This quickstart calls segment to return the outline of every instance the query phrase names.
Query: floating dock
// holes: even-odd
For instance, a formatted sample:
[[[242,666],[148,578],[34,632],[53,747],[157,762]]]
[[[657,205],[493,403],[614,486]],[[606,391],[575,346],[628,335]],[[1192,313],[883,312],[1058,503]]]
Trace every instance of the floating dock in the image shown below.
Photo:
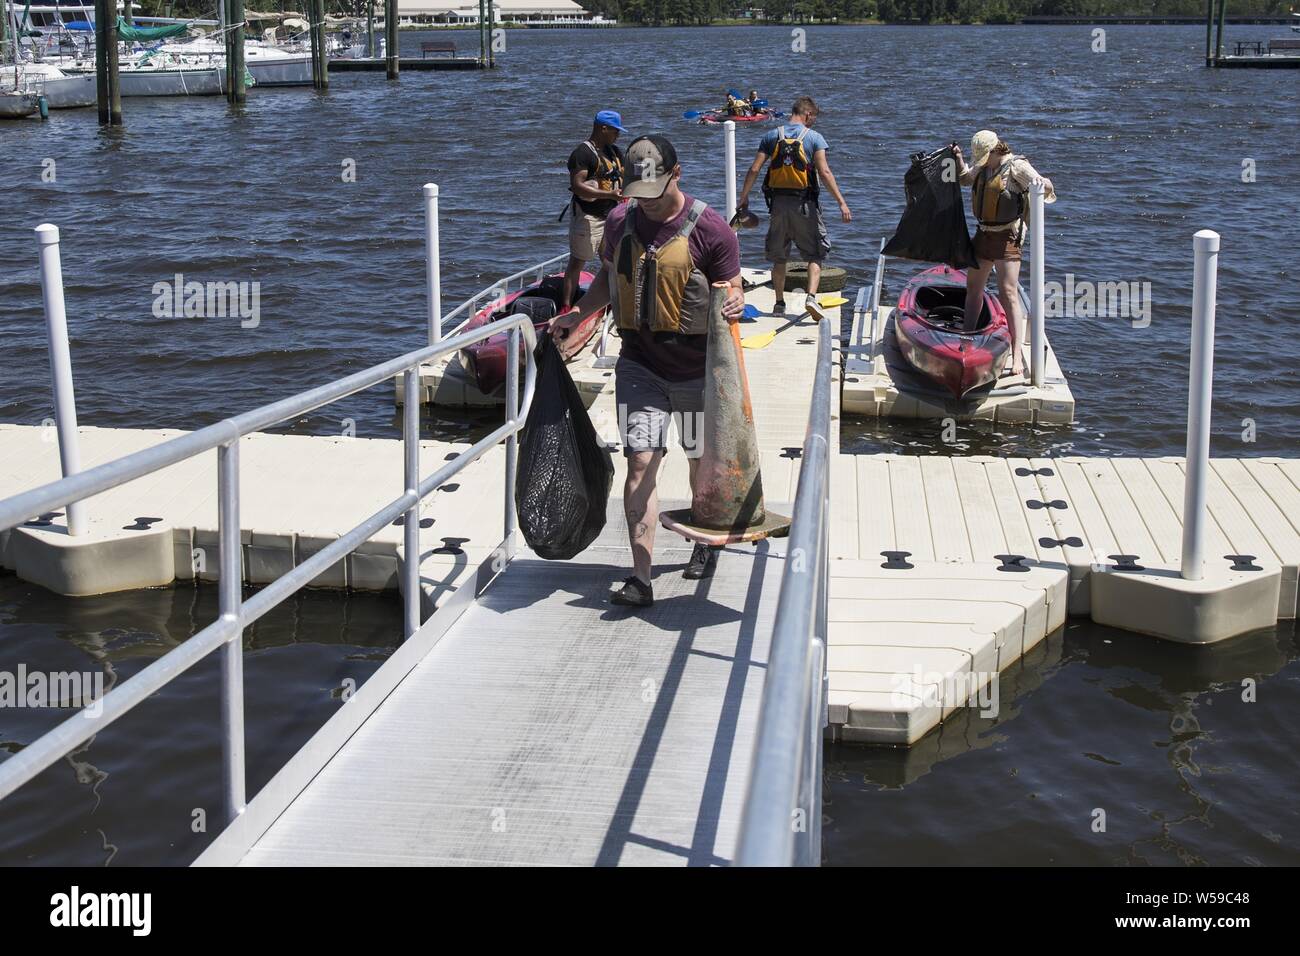
[[[476,56],[457,57],[399,58],[399,73],[418,71],[454,71],[486,69],[486,65]],[[329,72],[387,72],[387,61],[383,58],[358,58],[356,59],[330,59],[328,66]]]
[[[1046,362],[1043,386],[1036,387],[1024,377],[999,379],[994,388],[977,390],[968,400],[959,401],[929,382],[907,363],[897,344],[893,322],[893,308],[873,303],[871,286],[859,291],[855,306],[849,341],[843,351],[842,407],[845,413],[872,418],[882,417],[969,420],[1050,424],[1070,424],[1074,419],[1075,401],[1059,361],[1046,336]]]
[[[1177,566],[1184,476],[1180,458],[1014,458],[835,454],[831,466],[830,692],[832,726],[847,740],[911,744],[967,702],[950,691],[964,680],[986,683],[1075,614],[1107,619],[1106,582],[1126,574],[1169,573]],[[62,514],[42,516],[0,538],[0,564],[59,593],[84,594],[215,577],[216,514],[215,457],[211,453],[87,501],[91,534],[70,538]],[[390,500],[401,483],[401,444],[396,440],[256,434],[243,439],[243,569],[250,585],[270,582]],[[1209,491],[1209,556],[1237,577],[1256,577],[1273,588],[1274,619],[1295,617],[1300,535],[1300,460],[1266,458],[1214,460]],[[439,608],[468,581],[475,592],[503,532],[504,452],[496,448],[424,501],[421,522],[421,583],[425,615]],[[778,511],[794,498],[815,352],[815,326],[765,314],[742,326],[744,337],[777,331],[769,346],[746,350],[768,503]],[[51,429],[0,425],[0,498],[58,477],[58,453]],[[605,537],[566,592],[566,601],[595,616],[591,634],[604,627],[604,590],[629,564],[615,499]],[[316,582],[329,587],[397,588],[404,559],[400,525],[382,532]],[[173,437],[176,431],[82,428],[85,467]],[[575,376],[593,381],[592,420],[607,443],[619,442],[611,373],[589,351],[576,362]],[[658,555],[667,604],[688,601],[673,567],[686,559],[685,544],[660,529]],[[660,479],[662,508],[689,502],[685,456],[669,453]],[[466,447],[455,443],[422,442],[422,461],[440,462]],[[705,602],[743,612],[743,598],[714,585]],[[753,547],[728,548],[726,562],[760,560]],[[763,311],[771,308],[771,288],[759,287],[747,297]],[[780,560],[780,541],[763,546],[761,561]],[[857,356],[851,343],[842,355],[846,380]],[[615,498],[621,491],[622,456],[616,454]],[[837,448],[840,404],[833,398],[832,418]],[[537,564],[559,575],[564,564]]]

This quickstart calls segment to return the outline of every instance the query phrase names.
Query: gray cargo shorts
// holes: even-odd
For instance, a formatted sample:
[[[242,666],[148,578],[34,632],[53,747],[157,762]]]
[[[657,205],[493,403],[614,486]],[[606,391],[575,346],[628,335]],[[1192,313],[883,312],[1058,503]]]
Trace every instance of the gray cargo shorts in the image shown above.
[[[786,263],[789,259],[789,248],[793,242],[801,257],[808,262],[821,263],[829,254],[831,247],[819,204],[793,195],[777,195],[773,197],[765,248],[766,259],[775,264]]]
[[[699,455],[704,404],[704,377],[680,383],[664,379],[636,361],[620,357],[615,368],[615,397],[618,408],[619,428],[625,455],[641,452],[667,449],[670,423],[675,424],[678,438],[688,458]]]

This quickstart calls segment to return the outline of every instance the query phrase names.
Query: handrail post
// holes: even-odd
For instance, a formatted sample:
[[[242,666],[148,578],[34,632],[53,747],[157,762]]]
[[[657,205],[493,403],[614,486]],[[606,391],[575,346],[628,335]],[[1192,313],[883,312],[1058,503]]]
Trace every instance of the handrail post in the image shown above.
[[[415,494],[416,501],[405,514],[403,534],[404,548],[403,582],[404,592],[404,636],[409,639],[420,627],[420,566],[422,557],[419,541],[420,510],[419,489],[420,448],[419,439],[420,408],[418,390],[418,368],[407,368],[403,375],[404,397],[403,422],[404,477],[404,494]]]
[[[242,545],[240,519],[239,440],[237,436],[218,450],[219,615],[236,626],[222,651],[221,667],[224,795],[227,823],[233,821],[245,809],[245,747],[243,693],[242,602]]]
[[[428,306],[428,343],[433,346],[442,340],[441,320],[440,253],[439,218],[439,186],[434,183],[426,183],[423,187],[425,208],[426,271]]]
[[[1030,331],[1031,363],[1031,382],[1034,387],[1043,387],[1045,378],[1046,347],[1045,338],[1045,264],[1044,260],[1045,228],[1044,214],[1045,206],[1045,187],[1040,179],[1031,185],[1031,327]],[[1017,347],[1022,347],[1022,343],[1017,343]]]
[[[736,165],[736,123],[732,120],[727,120],[724,124],[725,156],[726,210],[726,218],[729,223],[735,215],[737,207]]]
[[[1193,236],[1194,269],[1185,484],[1181,565],[1181,577],[1186,580],[1199,580],[1203,577],[1206,503],[1209,462],[1217,275],[1220,235],[1212,230],[1200,230]]]
[[[505,413],[507,422],[517,425],[519,416],[519,371],[521,331],[518,325],[508,332],[508,345],[506,355],[506,378]],[[518,452],[518,430],[516,429],[507,437],[504,501],[504,539],[512,539],[516,529],[517,519],[514,502]],[[526,357],[524,361],[532,361],[531,357]]]
[[[57,225],[46,223],[36,227],[49,358],[51,366],[56,429],[63,478],[81,471],[78,438],[78,430],[61,268],[60,235]],[[83,535],[88,527],[84,503],[77,501],[69,504],[66,509],[68,534],[72,536]]]

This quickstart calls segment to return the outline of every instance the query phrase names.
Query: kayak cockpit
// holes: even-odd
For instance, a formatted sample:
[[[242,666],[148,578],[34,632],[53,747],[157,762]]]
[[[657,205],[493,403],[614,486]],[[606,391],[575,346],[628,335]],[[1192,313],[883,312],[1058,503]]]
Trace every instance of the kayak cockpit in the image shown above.
[[[916,290],[915,307],[920,317],[929,324],[944,331],[964,333],[966,290],[964,286],[950,285],[925,285]],[[972,334],[986,328],[992,319],[988,296],[986,292],[981,298],[982,304],[980,317]]]

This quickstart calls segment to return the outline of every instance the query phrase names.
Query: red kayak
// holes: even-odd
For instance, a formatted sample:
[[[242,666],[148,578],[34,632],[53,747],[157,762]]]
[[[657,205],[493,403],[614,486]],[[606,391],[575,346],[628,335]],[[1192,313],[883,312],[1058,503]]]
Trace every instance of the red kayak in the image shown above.
[[[751,123],[766,122],[776,118],[778,114],[774,111],[765,109],[760,112],[749,115],[732,115],[723,110],[713,110],[702,112],[698,120],[702,124],[721,124],[729,120],[739,123]]]
[[[547,276],[518,291],[496,300],[476,313],[460,331],[468,331],[513,314],[528,314],[533,320],[534,327],[539,334],[545,330],[558,312],[562,291],[563,273]],[[507,335],[503,333],[466,347],[461,352],[462,363],[482,393],[488,396],[504,386],[506,366]],[[605,309],[581,312],[581,322],[571,334],[584,344],[600,328]],[[581,309],[581,299],[596,276],[585,271],[580,274],[578,297],[575,303]]]
[[[995,382],[1010,354],[1011,338],[1007,319],[1000,302],[986,290],[983,294],[983,309],[976,331],[963,332],[966,273],[940,264],[913,277],[902,290],[894,319],[896,338],[901,351],[908,362],[924,375],[961,399],[973,390]]]

